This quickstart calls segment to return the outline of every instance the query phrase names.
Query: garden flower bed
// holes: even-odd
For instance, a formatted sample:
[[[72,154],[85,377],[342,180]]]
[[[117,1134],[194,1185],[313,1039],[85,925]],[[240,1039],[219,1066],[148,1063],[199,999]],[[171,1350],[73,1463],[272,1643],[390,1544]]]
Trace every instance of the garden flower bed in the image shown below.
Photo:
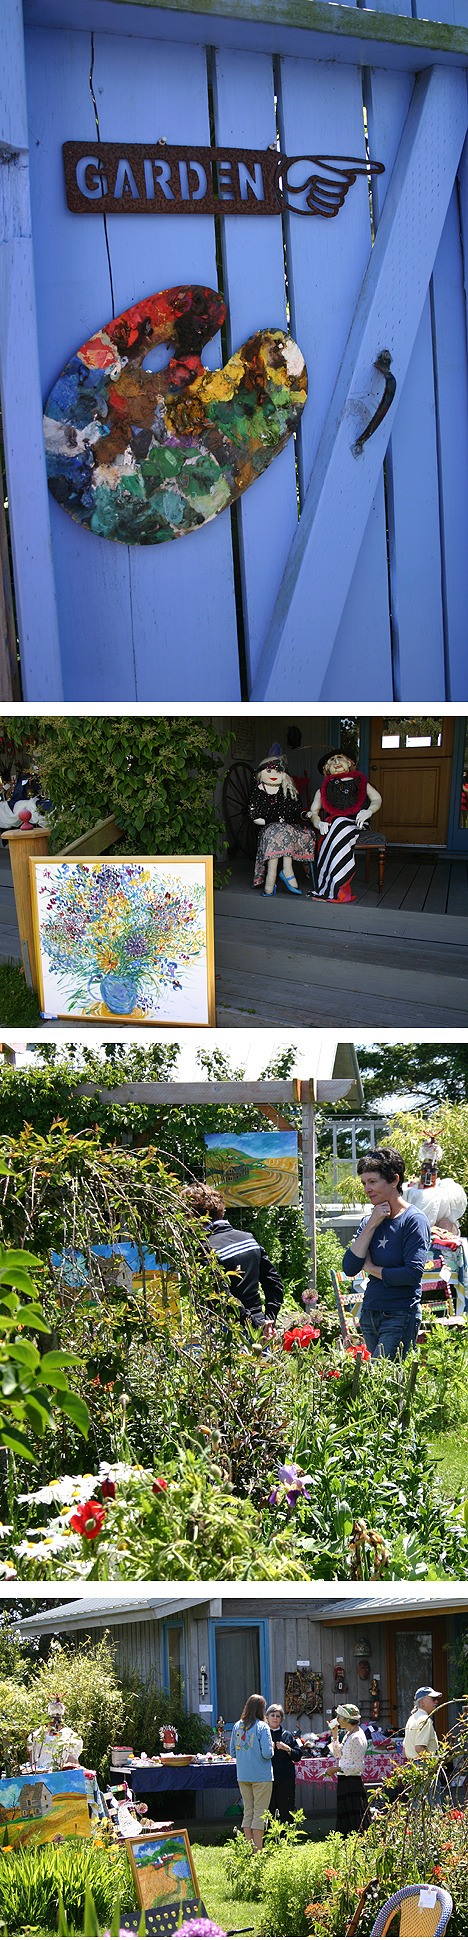
[[[463,1488],[454,1500],[438,1480],[429,1450],[432,1437],[466,1418],[468,1351],[464,1341],[429,1327],[414,1393],[412,1361],[372,1364],[364,1349],[344,1351],[328,1279],[328,1260],[338,1255],[334,1235],[319,1237],[319,1303],[311,1325],[289,1303],[281,1329],[269,1345],[240,1325],[237,1302],[227,1296],[215,1255],[204,1246],[204,1223],[183,1203],[177,1178],[151,1147],[131,1152],[103,1145],[97,1131],[73,1134],[59,1121],[44,1138],[28,1128],[16,1139],[4,1142],[4,1176],[0,1176],[0,1241],[36,1258],[38,1310],[53,1350],[40,1365],[57,1372],[55,1407],[42,1416],[27,1399],[30,1447],[10,1446],[3,1485],[0,1571],[9,1577],[195,1580],[204,1576],[272,1580],[460,1577],[468,1566],[468,1519]],[[174,1306],[154,1299],[144,1268],[143,1247],[154,1249],[179,1287]],[[118,1247],[122,1229],[142,1255],[142,1276],[130,1286],[122,1284]],[[31,1358],[26,1311],[21,1309],[20,1357]],[[101,1260],[102,1243],[118,1249],[109,1260]]]

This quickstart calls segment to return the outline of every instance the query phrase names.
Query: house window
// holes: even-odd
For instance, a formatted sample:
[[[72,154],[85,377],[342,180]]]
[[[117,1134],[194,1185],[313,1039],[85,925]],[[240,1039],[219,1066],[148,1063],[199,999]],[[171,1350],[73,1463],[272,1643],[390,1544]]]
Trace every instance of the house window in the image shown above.
[[[400,1726],[404,1725],[413,1707],[415,1691],[423,1685],[432,1685],[434,1676],[433,1663],[433,1640],[432,1631],[398,1629],[395,1639],[398,1722]]]
[[[166,1643],[165,1653],[166,1665],[166,1687],[171,1701],[175,1708],[182,1710],[185,1706],[185,1662],[183,1625],[167,1625],[165,1633]]]
[[[240,1716],[249,1694],[261,1691],[260,1633],[257,1625],[228,1626],[216,1629],[215,1647],[216,1655],[216,1694],[217,1710],[228,1723],[235,1722]]]
[[[394,750],[416,750],[441,748],[442,744],[443,722],[442,717],[412,717],[406,716],[401,719],[397,717],[389,717],[382,720],[380,742],[382,753]]]

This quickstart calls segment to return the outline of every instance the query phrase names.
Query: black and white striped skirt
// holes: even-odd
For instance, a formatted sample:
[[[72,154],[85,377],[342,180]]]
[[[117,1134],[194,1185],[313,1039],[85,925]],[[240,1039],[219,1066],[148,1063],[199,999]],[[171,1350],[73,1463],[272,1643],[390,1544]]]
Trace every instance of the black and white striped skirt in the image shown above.
[[[318,893],[321,898],[336,899],[340,887],[349,881],[355,867],[355,846],[360,832],[356,824],[356,820],[339,816],[331,822],[326,834],[321,841],[317,864],[317,877]]]

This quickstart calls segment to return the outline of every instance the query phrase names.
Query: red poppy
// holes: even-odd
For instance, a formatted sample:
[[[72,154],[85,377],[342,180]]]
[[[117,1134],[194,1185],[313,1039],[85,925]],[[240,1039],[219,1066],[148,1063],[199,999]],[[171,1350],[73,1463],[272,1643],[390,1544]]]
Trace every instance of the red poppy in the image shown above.
[[[163,1478],[159,1477],[154,1482],[152,1486],[152,1492],[157,1495],[166,1491],[168,1487],[167,1481]]]
[[[106,1517],[106,1511],[102,1504],[95,1499],[91,1499],[78,1508],[70,1518],[70,1523],[75,1532],[88,1541],[94,1541],[99,1535]]]
[[[355,1345],[348,1345],[345,1351],[356,1359],[359,1354],[363,1361],[371,1361],[371,1356],[370,1351],[363,1345],[357,1344]]]
[[[285,1351],[291,1352],[294,1345],[297,1341],[302,1347],[308,1347],[312,1341],[316,1341],[320,1339],[320,1330],[311,1326],[309,1323],[301,1327],[295,1327],[287,1330],[283,1337],[283,1347]]]
[[[114,1500],[116,1496],[116,1483],[107,1478],[101,1483],[101,1493],[103,1500]]]

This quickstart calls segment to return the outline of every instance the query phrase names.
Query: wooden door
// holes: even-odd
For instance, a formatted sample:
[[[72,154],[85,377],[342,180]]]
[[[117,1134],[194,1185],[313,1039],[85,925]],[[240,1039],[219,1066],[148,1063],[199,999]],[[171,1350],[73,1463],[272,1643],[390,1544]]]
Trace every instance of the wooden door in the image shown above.
[[[371,740],[370,781],[382,794],[382,808],[372,825],[381,828],[389,841],[404,844],[443,845],[447,839],[451,784],[454,725],[453,718],[441,717],[400,718],[382,718],[372,720]]]
[[[448,1698],[447,1676],[446,1623],[445,1617],[426,1615],[418,1617],[406,1617],[397,1622],[389,1622],[387,1628],[387,1684],[389,1721],[392,1729],[403,1729],[412,1706],[416,1689],[426,1684],[441,1690],[443,1700]],[[448,1711],[442,1709],[434,1721],[440,1738],[444,1735],[448,1727]]]

